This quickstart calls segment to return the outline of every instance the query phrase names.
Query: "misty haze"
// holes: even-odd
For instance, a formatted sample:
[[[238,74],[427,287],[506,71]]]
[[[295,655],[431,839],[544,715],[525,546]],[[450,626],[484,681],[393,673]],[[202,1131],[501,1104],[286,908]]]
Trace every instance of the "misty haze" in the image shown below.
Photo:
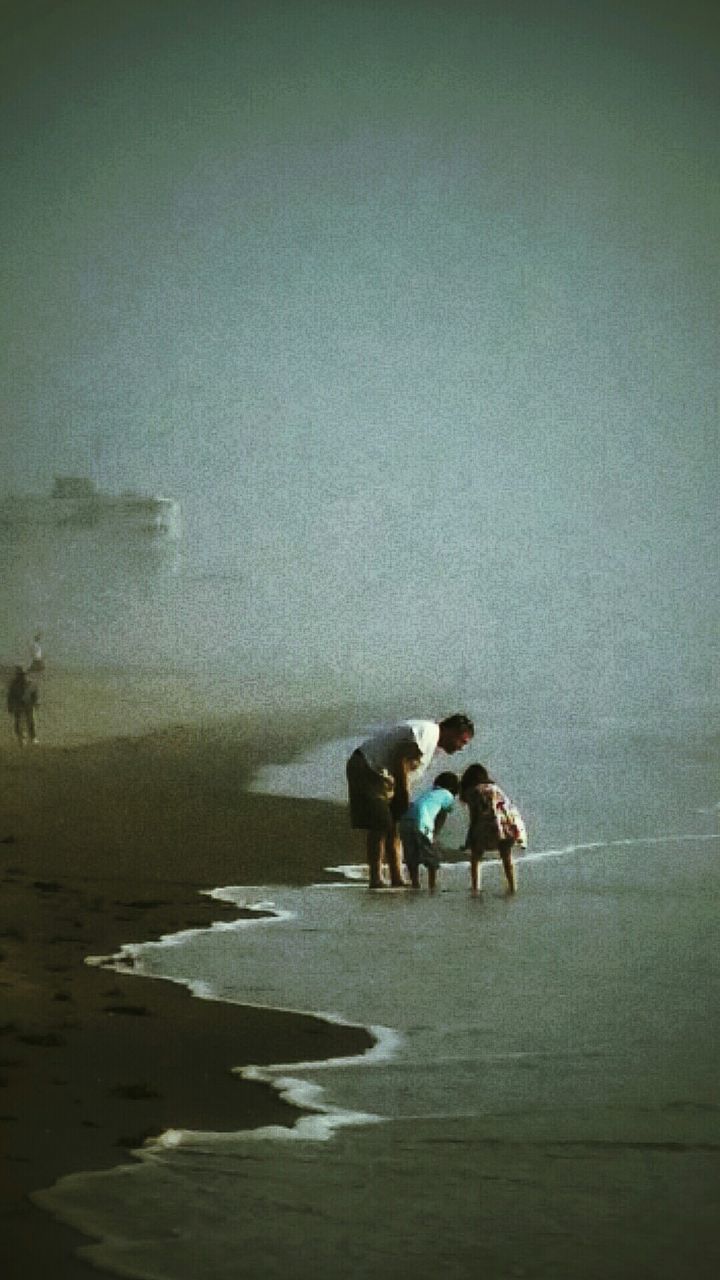
[[[464,693],[544,698],[566,707],[682,705],[709,697],[716,668],[717,582],[717,137],[706,108],[716,90],[701,45],[602,5],[573,19],[573,6],[458,6],[453,21],[424,3],[366,11],[360,6],[192,4],[28,6],[4,47],[3,80],[14,95],[3,218],[11,287],[3,290],[3,492],[49,492],[55,474],[89,475],[102,489],[168,493],[182,503],[183,539],[170,555],[117,547],[114,566],[91,538],[63,537],[47,548],[2,537],[10,598],[0,642],[8,661],[38,625],[57,661],[219,666],[354,696],[397,681]],[[25,73],[40,40],[43,81]]]

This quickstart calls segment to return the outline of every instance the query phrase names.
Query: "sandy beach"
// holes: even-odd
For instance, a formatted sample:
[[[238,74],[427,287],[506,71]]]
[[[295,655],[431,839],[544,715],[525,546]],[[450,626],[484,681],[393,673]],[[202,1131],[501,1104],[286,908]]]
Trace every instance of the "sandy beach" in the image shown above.
[[[168,1126],[229,1131],[273,1122],[292,1124],[298,1113],[264,1085],[238,1081],[232,1067],[358,1053],[370,1043],[367,1033],[309,1018],[193,999],[180,987],[86,965],[86,956],[110,956],[125,942],[138,942],[239,914],[235,908],[203,897],[202,890],[226,884],[263,883],[308,884],[353,847],[343,811],[336,806],[251,794],[244,789],[256,768],[347,728],[346,712],[270,715],[261,711],[222,720],[202,717],[202,695],[160,678],[114,673],[51,672],[43,677],[39,747],[18,749],[8,716],[0,750],[0,945],[2,1001],[0,1020],[0,1123],[2,1163],[2,1263],[4,1276],[77,1278],[96,1273],[73,1253],[81,1238],[35,1207],[27,1196],[72,1171],[106,1168],[132,1158],[130,1151]]]

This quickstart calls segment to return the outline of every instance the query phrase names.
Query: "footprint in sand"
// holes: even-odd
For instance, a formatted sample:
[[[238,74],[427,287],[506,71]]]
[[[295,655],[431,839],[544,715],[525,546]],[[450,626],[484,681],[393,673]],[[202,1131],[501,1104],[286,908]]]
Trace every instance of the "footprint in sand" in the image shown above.
[[[144,1100],[156,1098],[161,1095],[145,1083],[134,1083],[127,1085],[118,1085],[109,1090],[110,1096],[121,1098],[128,1100]]]
[[[114,1015],[116,1014],[134,1016],[150,1016],[150,1010],[143,1006],[127,1005],[108,1006],[103,1009],[104,1012]]]
[[[128,902],[117,902],[116,905],[126,908],[136,909],[140,910],[155,909],[169,905],[166,901],[160,900],[137,900]]]
[[[18,1039],[22,1042],[35,1047],[60,1047],[66,1044],[65,1038],[52,1032],[47,1033],[27,1033],[18,1035]]]

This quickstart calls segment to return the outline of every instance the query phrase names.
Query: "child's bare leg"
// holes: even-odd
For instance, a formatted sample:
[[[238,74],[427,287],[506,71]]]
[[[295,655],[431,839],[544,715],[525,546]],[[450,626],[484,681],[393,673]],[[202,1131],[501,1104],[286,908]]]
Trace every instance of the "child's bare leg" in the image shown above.
[[[436,890],[437,880],[437,868],[433,867],[428,867],[428,888],[430,892],[434,892]]]
[[[479,856],[471,853],[471,891],[475,893],[479,892],[481,885],[481,860]]]
[[[512,844],[503,842],[499,850],[507,884],[508,892],[512,894],[516,893],[516,880],[515,869],[512,857]]]

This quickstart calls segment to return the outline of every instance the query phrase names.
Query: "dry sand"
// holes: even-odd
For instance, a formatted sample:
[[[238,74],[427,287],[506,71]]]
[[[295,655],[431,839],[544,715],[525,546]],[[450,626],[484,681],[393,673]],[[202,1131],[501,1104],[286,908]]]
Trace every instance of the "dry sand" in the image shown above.
[[[289,757],[314,741],[347,732],[347,712],[292,714],[283,720],[260,712],[213,722],[199,719],[203,697],[176,681],[119,674],[48,673],[43,679],[39,747],[20,749],[13,740],[9,716],[0,748],[0,1169],[3,1209],[0,1261],[4,1278],[76,1280],[96,1273],[74,1255],[81,1238],[33,1206],[27,1195],[67,1173],[116,1165],[146,1138],[168,1127],[232,1130],[268,1123],[294,1123],[297,1113],[265,1086],[239,1081],[231,1067],[357,1053],[369,1044],[367,1033],[308,1018],[196,1000],[180,987],[85,965],[85,956],[112,954],[118,947],[239,913],[199,893],[220,884],[307,883],[322,877],[322,867],[360,854],[341,807],[247,793],[244,788],[257,766]]]

